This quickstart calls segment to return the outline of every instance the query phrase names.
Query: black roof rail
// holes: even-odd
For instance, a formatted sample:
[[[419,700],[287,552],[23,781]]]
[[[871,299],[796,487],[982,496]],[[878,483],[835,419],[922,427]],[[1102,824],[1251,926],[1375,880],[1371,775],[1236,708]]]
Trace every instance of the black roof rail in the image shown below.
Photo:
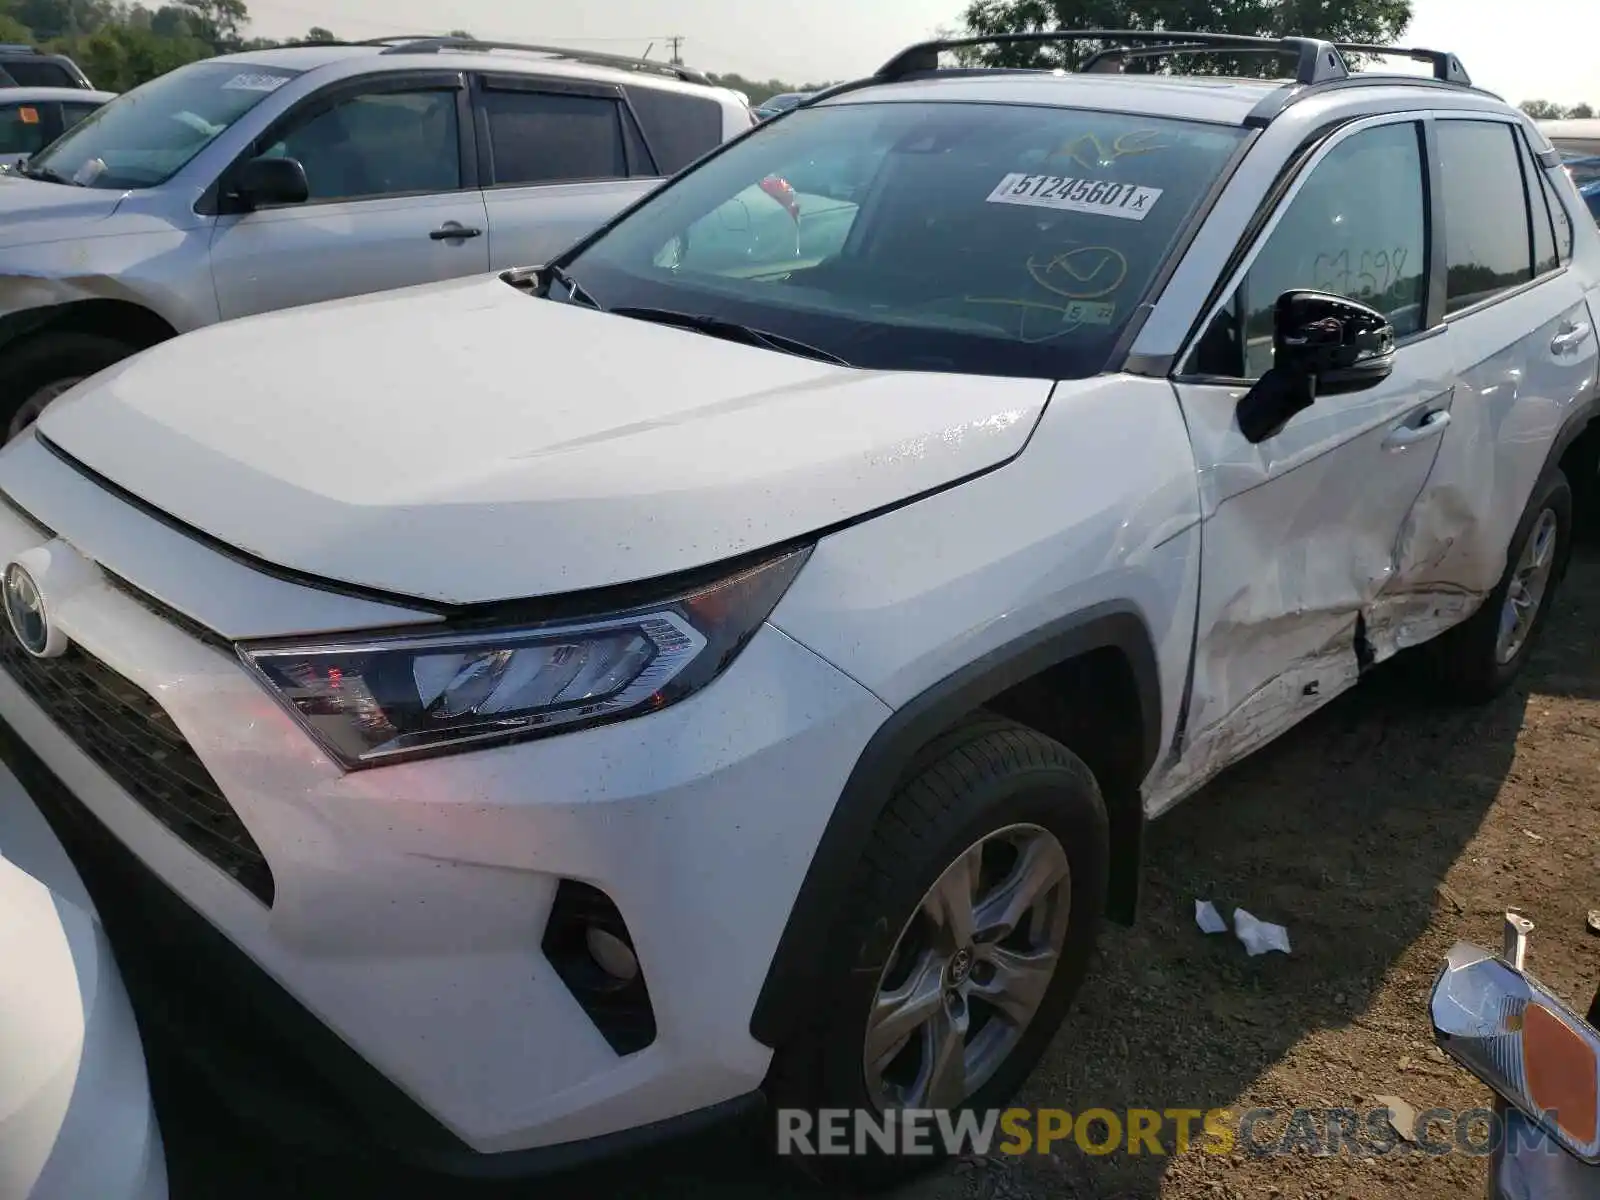
[[[1355,43],[1336,43],[1334,48],[1344,54],[1359,54],[1406,58],[1416,61],[1429,63],[1433,69],[1433,78],[1439,81],[1473,87],[1471,78],[1458,58],[1450,52],[1418,48],[1407,48]]]
[[[543,54],[585,64],[657,73],[685,82],[713,86],[712,81],[704,73],[679,65],[652,60],[551,46],[469,38],[413,36],[372,39],[363,44],[384,46],[383,54],[419,54],[453,50],[471,51],[508,50]]]
[[[1196,52],[1202,47],[1215,52],[1275,52],[1295,59],[1294,81],[1305,86],[1347,78],[1351,72],[1341,53],[1328,41],[1307,37],[1263,38],[1238,35],[1173,31],[1085,29],[1019,33],[944,39],[920,43],[906,48],[879,69],[874,78],[882,83],[937,70],[939,54],[972,46],[1045,44],[1090,41],[1137,49],[1153,41],[1169,48],[1182,46],[1185,52]]]

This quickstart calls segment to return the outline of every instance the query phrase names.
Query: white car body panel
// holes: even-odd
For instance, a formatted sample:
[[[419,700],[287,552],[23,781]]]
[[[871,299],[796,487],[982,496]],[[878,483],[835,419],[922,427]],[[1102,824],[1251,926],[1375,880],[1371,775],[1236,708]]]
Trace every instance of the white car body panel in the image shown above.
[[[1054,621],[1116,601],[1132,608],[1146,624],[1163,667],[1163,739],[1170,740],[1183,687],[1199,569],[1198,496],[1181,414],[1166,381],[1110,376],[1058,385],[1025,453],[998,471],[823,539],[770,620],[897,708],[982,655]],[[1060,521],[1064,510],[1078,514],[1072,522]]]
[[[837,793],[871,731],[889,714],[881,702],[776,629],[764,626],[714,688],[648,718],[482,753],[344,775],[232,658],[196,641],[117,588],[95,581],[64,598],[53,614],[72,639],[162,702],[230,797],[273,866],[277,893],[270,911],[134,803],[2,673],[0,707],[7,721],[121,842],[334,1030],[477,1151],[492,1152],[604,1134],[721,1101],[759,1086],[771,1056],[744,1026],[829,810],[817,796]],[[660,1037],[645,1051],[619,1059],[585,1018],[541,954],[539,936],[560,877],[599,882],[625,914],[652,991]],[[0,559],[37,544],[37,532],[8,509],[0,508]],[[700,942],[717,929],[719,971],[681,949]],[[763,701],[781,689],[790,702],[776,707]],[[662,906],[654,898],[670,892],[684,903]]]
[[[90,898],[61,845],[10,771],[0,766],[0,1146],[0,1195],[16,1200],[167,1200],[167,1179],[162,1143],[151,1101],[139,1031],[112,952]]]
[[[39,429],[52,442],[154,507],[234,546],[291,570],[435,601],[469,603],[588,589],[674,573],[773,546],[990,468],[1021,450],[1050,392],[1043,381],[861,372],[528,296],[493,277],[368,297],[338,309],[308,308],[215,327],[112,368],[47,409]],[[289,389],[260,363],[285,338],[294,345],[297,370],[319,388]],[[405,421],[393,420],[393,397],[414,391],[421,370],[441,381],[430,406],[411,404]],[[498,364],[495,348],[516,345],[520,370]],[[662,379],[693,381],[688,388],[664,388]]]

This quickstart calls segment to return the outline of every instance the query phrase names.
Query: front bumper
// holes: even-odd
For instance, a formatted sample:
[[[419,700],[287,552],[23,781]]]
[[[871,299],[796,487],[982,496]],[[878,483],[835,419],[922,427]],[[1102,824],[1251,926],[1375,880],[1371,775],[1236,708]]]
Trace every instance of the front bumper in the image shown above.
[[[270,908],[142,807],[82,747],[84,734],[61,728],[10,675],[0,672],[0,717],[13,733],[9,755],[44,808],[109,843],[110,858],[179,904],[164,906],[175,929],[191,909],[215,932],[163,936],[180,961],[209,944],[218,961],[234,959],[225,1001],[302,1041],[324,1026],[332,1043],[301,1054],[391,1147],[450,1170],[500,1174],[484,1158],[618,1134],[733,1102],[758,1088],[772,1053],[748,1034],[750,1015],[813,851],[857,755],[889,710],[864,689],[774,628],[763,627],[721,678],[697,696],[650,716],[517,746],[342,774],[232,657],[107,580],[71,593],[51,613],[73,642],[156,701],[205,767],[265,857],[273,878]],[[618,1054],[540,949],[561,881],[596,887],[615,904],[632,938],[653,1006],[655,1040],[637,1053]],[[40,531],[9,508],[0,508],[0,562],[40,542]],[[74,532],[38,510],[32,514],[72,542]],[[213,569],[256,574],[230,561]]]

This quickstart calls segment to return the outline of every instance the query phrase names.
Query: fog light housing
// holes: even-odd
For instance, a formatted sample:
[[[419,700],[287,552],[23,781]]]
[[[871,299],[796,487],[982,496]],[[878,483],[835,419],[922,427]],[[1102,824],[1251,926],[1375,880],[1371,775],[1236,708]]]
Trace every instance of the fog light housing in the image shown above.
[[[642,967],[628,928],[614,902],[603,892],[589,884],[571,880],[560,881],[541,945],[546,959],[612,1049],[621,1056],[634,1053],[654,1043],[656,1023]]]

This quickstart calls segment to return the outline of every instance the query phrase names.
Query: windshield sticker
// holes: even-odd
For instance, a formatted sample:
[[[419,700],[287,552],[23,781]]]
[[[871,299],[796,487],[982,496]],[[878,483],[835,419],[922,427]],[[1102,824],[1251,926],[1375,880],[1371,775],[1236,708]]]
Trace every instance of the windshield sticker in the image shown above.
[[[22,106],[19,110],[19,116],[21,124],[28,125],[40,124],[40,115],[36,108],[28,106]]]
[[[258,73],[246,73],[235,76],[222,86],[222,90],[252,91],[270,93],[289,82],[292,77]]]
[[[91,186],[98,177],[106,172],[107,166],[103,159],[97,157],[86,160],[72,176],[73,183],[83,187]]]
[[[1164,189],[1089,179],[1018,173],[1008,174],[987,197],[987,202],[1103,215],[1129,220],[1142,221],[1160,198]]]

